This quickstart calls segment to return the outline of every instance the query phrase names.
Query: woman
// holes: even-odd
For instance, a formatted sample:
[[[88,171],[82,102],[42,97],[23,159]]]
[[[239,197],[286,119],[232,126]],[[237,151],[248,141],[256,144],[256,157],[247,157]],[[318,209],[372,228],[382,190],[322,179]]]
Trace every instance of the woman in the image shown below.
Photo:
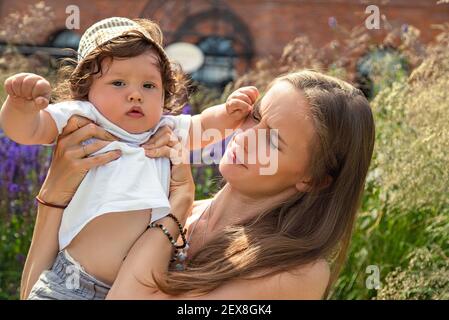
[[[173,249],[165,234],[157,228],[149,228],[136,242],[126,258],[108,295],[112,299],[161,299],[184,298],[219,299],[318,299],[324,297],[334,281],[345,258],[373,149],[374,139],[374,123],[369,104],[360,91],[340,80],[311,71],[300,71],[276,79],[252,114],[241,127],[245,130],[236,136],[227,151],[227,157],[231,158],[241,151],[248,158],[257,151],[245,142],[250,134],[261,129],[278,129],[278,139],[274,142],[270,133],[260,140],[272,149],[277,149],[277,171],[272,175],[260,175],[261,163],[228,164],[224,160],[220,164],[220,170],[227,183],[212,200],[195,203],[191,209],[194,188],[188,164],[173,165],[170,200],[174,215],[185,225],[190,243],[184,270],[180,271],[171,269],[167,272]],[[51,169],[40,194],[45,201],[62,204],[69,202],[72,194],[89,168],[112,160],[116,155],[109,154],[85,159],[80,156],[80,142],[93,136],[107,140],[104,132],[94,125],[88,125],[61,138],[56,150]],[[22,299],[27,296],[39,273],[50,266],[57,253],[57,231],[62,210],[40,206],[32,243],[25,267],[22,283]],[[179,150],[179,144],[170,143],[171,132],[166,128],[157,133],[149,142],[154,148],[146,147],[148,156],[155,157],[173,155],[173,149]],[[164,218],[159,221],[175,239],[180,235],[174,219]]]

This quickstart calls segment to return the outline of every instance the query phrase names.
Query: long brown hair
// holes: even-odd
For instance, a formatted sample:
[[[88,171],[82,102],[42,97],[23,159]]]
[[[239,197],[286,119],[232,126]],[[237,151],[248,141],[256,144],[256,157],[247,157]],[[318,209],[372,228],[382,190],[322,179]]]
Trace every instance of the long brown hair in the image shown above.
[[[252,279],[287,271],[323,258],[331,260],[331,277],[327,292],[335,281],[345,260],[357,211],[364,188],[364,184],[373,151],[375,130],[373,118],[369,104],[361,91],[341,80],[312,71],[306,70],[285,75],[278,78],[273,82],[287,81],[303,93],[307,100],[316,130],[316,142],[311,148],[312,159],[310,167],[312,188],[310,192],[300,193],[283,203],[241,224],[229,226],[205,247],[196,253],[189,262],[185,271],[170,271],[155,281],[163,292],[174,295],[183,293],[202,294],[210,292],[231,279]],[[331,180],[330,184],[324,183]]]
[[[175,113],[181,110],[187,99],[187,81],[185,75],[177,65],[173,63],[169,63],[160,58],[158,52],[140,31],[131,31],[126,34],[111,40],[104,44],[99,46],[79,63],[75,60],[71,58],[67,58],[63,59],[61,68],[58,71],[58,83],[52,94],[52,101],[53,103],[65,100],[88,100],[88,94],[93,81],[94,76],[102,73],[101,63],[106,58],[129,58],[137,56],[148,51],[154,52],[157,56],[163,84],[164,88],[164,112],[168,112]],[[154,22],[148,19],[132,19],[136,22],[143,26],[155,41],[162,46],[163,42],[163,35],[159,26]]]

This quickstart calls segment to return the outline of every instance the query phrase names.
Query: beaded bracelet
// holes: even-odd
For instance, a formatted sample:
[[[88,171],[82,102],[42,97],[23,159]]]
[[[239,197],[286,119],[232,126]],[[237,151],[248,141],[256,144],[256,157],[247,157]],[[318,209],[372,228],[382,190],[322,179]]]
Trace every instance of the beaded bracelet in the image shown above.
[[[175,251],[174,256],[176,256],[178,252],[178,250],[176,247],[176,242],[173,237],[165,227],[161,224],[160,224],[153,222],[148,225],[148,228],[160,228],[163,232],[168,238],[171,244],[175,247]],[[176,260],[173,256],[173,258],[171,258],[170,262],[174,262]]]
[[[183,242],[182,245],[175,245],[175,248],[180,249],[181,249],[185,248],[187,244],[187,239],[186,241],[185,235],[187,231],[188,230],[184,229],[179,221],[173,214],[169,213],[167,216],[173,219],[178,226],[179,231]]]
[[[173,237],[165,227],[161,224],[159,224],[154,222],[149,225],[149,228],[156,228],[154,227],[160,228],[163,232],[168,238],[173,246],[177,245],[176,244],[176,242]]]
[[[184,249],[187,245],[187,240],[185,236],[187,231],[185,228],[183,231],[183,228],[180,222],[179,221],[173,214],[169,213],[167,216],[173,219],[177,225],[180,233],[181,238],[183,242],[181,245],[178,245],[174,244],[174,247],[177,249]],[[150,228],[152,223],[147,226],[147,229]]]
[[[181,245],[177,245],[176,242],[173,237],[169,232],[162,224],[158,224],[154,222],[148,225],[147,229],[156,227],[160,228],[169,239],[175,249],[184,249],[187,245],[187,240],[185,237],[186,230],[180,233],[183,242]]]

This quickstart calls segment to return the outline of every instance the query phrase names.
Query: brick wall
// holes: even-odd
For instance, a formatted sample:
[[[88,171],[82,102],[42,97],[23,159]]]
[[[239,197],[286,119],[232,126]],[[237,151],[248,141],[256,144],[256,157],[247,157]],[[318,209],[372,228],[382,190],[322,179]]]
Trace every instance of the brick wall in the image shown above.
[[[431,25],[449,21],[449,5],[436,5],[437,0],[329,0],[280,0],[276,1],[254,0],[222,0],[221,5],[235,15],[247,28],[253,44],[255,58],[270,55],[279,55],[286,43],[300,35],[307,35],[312,43],[316,45],[323,45],[334,38],[333,30],[328,26],[328,17],[335,17],[339,25],[349,28],[359,25],[363,25],[367,16],[364,12],[367,5],[374,4],[379,5],[381,14],[385,15],[390,23],[394,25],[410,24],[420,29],[423,42],[430,42],[438,31],[431,29]],[[37,42],[44,44],[48,41],[51,34],[64,29],[66,16],[65,10],[68,5],[74,4],[79,6],[81,14],[81,29],[75,31],[81,34],[88,26],[102,18],[113,16],[121,16],[134,17],[144,16],[158,21],[166,34],[166,39],[170,42],[180,25],[202,11],[211,9],[211,0],[192,0],[188,1],[174,0],[56,0],[47,0],[46,3],[52,7],[56,15],[54,22],[54,31],[41,35]],[[35,4],[38,0],[2,0],[0,4],[0,19],[15,11],[24,12],[29,4]],[[199,29],[204,33],[207,29],[211,32],[217,28],[213,18],[210,22],[203,22]],[[229,32],[230,26],[226,27],[226,23],[218,23],[218,31],[224,33]],[[369,31],[380,40],[383,31]]]

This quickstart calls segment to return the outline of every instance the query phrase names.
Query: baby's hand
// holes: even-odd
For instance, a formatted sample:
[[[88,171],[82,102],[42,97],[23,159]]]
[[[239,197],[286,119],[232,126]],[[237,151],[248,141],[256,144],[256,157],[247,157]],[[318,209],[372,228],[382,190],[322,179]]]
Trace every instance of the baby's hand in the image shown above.
[[[249,86],[245,87],[242,87],[231,93],[227,99],[226,104],[226,108],[227,112],[235,121],[239,121],[244,119],[251,111],[253,106],[257,99],[259,95],[257,88],[253,86]]]
[[[8,93],[13,103],[17,102],[16,106],[23,106],[25,112],[36,112],[47,107],[48,106],[51,92],[51,87],[48,81],[42,77],[38,75],[30,73],[19,73],[6,79],[4,84],[6,92]]]

